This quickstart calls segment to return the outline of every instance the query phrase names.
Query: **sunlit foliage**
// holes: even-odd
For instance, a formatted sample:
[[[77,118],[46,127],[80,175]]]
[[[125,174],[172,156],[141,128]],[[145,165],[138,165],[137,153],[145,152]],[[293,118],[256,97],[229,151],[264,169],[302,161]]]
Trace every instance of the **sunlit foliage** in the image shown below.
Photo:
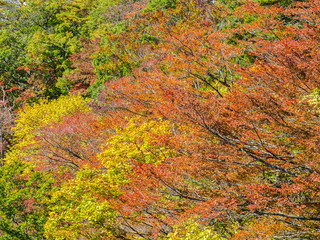
[[[130,1],[84,0],[28,0],[24,1],[1,1],[0,62],[0,134],[2,164],[0,168],[0,239],[164,239],[171,240],[190,239],[319,239],[320,165],[320,100],[319,1],[227,0],[210,1],[200,0],[134,0]]]

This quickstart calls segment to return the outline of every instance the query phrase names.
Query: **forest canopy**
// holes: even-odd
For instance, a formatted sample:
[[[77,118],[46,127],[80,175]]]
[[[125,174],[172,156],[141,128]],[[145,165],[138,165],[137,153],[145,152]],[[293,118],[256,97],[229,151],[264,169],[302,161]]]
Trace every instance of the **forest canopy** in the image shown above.
[[[31,0],[0,0],[0,239],[83,239],[130,240],[285,239],[320,239],[320,2],[316,0]]]

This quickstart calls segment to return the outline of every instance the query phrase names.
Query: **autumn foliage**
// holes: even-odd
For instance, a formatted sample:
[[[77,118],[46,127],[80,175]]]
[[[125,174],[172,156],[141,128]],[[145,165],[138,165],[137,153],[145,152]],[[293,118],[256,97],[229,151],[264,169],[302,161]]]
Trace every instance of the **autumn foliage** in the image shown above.
[[[31,0],[30,4],[38,4],[38,12],[52,11],[52,15],[44,27],[48,27],[41,49],[36,47],[36,42],[30,42],[26,59],[18,58],[26,64],[15,69],[8,69],[2,80],[3,100],[1,116],[5,119],[0,127],[3,165],[0,169],[4,174],[0,181],[0,201],[5,203],[8,189],[21,189],[13,193],[15,214],[7,207],[0,208],[0,236],[48,239],[258,239],[320,239],[320,233],[320,136],[320,55],[319,2],[315,0],[301,1],[192,1],[155,0],[145,1],[63,1],[61,9],[52,2]],[[18,75],[26,84],[10,82],[10,76]],[[35,26],[32,39],[41,40]],[[16,11],[25,11],[29,6],[27,2]],[[4,184],[8,177],[17,180]],[[0,52],[0,59],[5,51],[6,45]]]

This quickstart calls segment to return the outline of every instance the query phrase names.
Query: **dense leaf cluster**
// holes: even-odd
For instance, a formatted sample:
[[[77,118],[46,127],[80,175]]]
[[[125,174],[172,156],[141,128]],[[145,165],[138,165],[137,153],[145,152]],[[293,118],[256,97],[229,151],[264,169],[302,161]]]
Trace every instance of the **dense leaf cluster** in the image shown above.
[[[295,1],[291,0],[99,0],[0,0],[0,145],[1,155],[0,178],[0,239],[148,239],[187,240],[226,239],[320,239],[320,233],[320,51],[320,3],[316,0]]]

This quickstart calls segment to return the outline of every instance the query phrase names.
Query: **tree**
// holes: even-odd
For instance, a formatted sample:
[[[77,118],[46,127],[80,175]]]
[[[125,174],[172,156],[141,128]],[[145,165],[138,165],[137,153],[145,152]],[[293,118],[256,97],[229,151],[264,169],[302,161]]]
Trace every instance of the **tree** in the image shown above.
[[[61,188],[51,194],[49,218],[45,225],[46,237],[61,239],[153,239],[212,238],[221,239],[292,238],[319,239],[319,132],[319,56],[318,1],[234,1],[218,1],[214,3],[191,1],[152,1],[146,6],[144,1],[124,3],[99,1],[97,12],[91,9],[91,2],[76,1],[74,5],[66,1],[61,9],[50,1],[42,7],[49,12],[55,8],[53,27],[64,29],[53,33],[36,30],[32,37],[43,36],[32,49],[30,44],[25,46],[39,55],[18,71],[33,71],[46,79],[48,69],[46,59],[57,63],[52,69],[59,70],[59,87],[67,92],[71,89],[97,98],[91,101],[78,95],[62,97],[25,106],[16,122],[13,147],[7,158],[35,163],[37,171],[52,172],[55,184]],[[60,50],[48,48],[52,43],[68,45],[68,59],[64,62],[55,57],[62,56]],[[78,38],[81,34],[99,34],[106,31],[100,38],[83,40],[80,48]],[[86,20],[87,15],[91,19],[110,19],[100,28]],[[94,14],[113,8],[114,12],[100,18]],[[64,69],[58,68],[65,63],[69,66]],[[134,17],[130,16],[129,9],[134,10]],[[67,14],[63,9],[70,9],[71,15]],[[4,95],[11,92],[4,87]],[[69,51],[74,45],[79,50]],[[139,12],[145,5],[147,10]]]
[[[68,165],[71,167],[78,167],[78,161],[82,161],[86,157],[90,158],[91,156],[84,155],[78,151],[86,144],[90,145],[90,142],[86,143],[85,136],[78,135],[76,141],[75,136],[74,129],[83,131],[87,127],[85,123],[78,120],[83,119],[96,121],[90,115],[85,113],[91,109],[86,104],[86,100],[80,96],[71,96],[69,97],[60,97],[59,99],[49,102],[44,102],[30,106],[26,106],[19,114],[19,118],[16,122],[14,138],[15,142],[13,147],[13,151],[17,151],[25,161],[37,162],[44,167],[49,166],[52,161],[56,167],[59,165]],[[87,134],[93,134],[89,126]],[[77,119],[80,113],[83,114],[80,119]],[[91,129],[94,129],[96,122],[94,122]]]
[[[34,171],[34,168],[30,165],[18,160],[18,161],[9,158],[5,159],[7,161],[0,169],[1,176],[0,181],[0,203],[1,201],[0,213],[1,217],[0,224],[1,239],[45,239],[44,234],[44,225],[48,217],[48,201],[50,197],[50,192],[53,188],[53,184],[54,182],[49,173]]]
[[[146,70],[141,67],[134,71],[134,77],[124,77],[115,82],[108,82],[105,91],[108,105],[128,116],[139,114],[147,116],[160,116],[173,123],[182,124],[188,131],[176,138],[176,144],[185,157],[174,157],[166,159],[174,169],[164,165],[154,166],[143,166],[135,172],[136,186],[151,199],[144,207],[150,210],[148,214],[154,216],[153,230],[167,233],[175,220],[180,221],[195,214],[199,215],[203,224],[208,223],[214,219],[224,223],[236,222],[240,224],[250,218],[253,223],[260,224],[256,219],[286,222],[279,228],[270,228],[267,237],[275,236],[288,237],[292,235],[303,237],[317,238],[318,234],[317,228],[319,220],[317,207],[318,197],[318,174],[316,166],[318,136],[317,111],[313,102],[308,96],[319,88],[317,77],[318,55],[315,23],[305,24],[303,28],[287,25],[275,15],[270,24],[277,24],[280,35],[275,35],[269,30],[270,26],[263,15],[251,27],[268,33],[252,38],[260,40],[247,45],[243,50],[248,52],[254,61],[246,65],[236,65],[234,60],[241,55],[242,46],[228,44],[230,37],[228,30],[220,32],[214,31],[206,25],[200,26],[196,18],[201,10],[197,7],[189,4],[187,9],[182,4],[168,16],[174,15],[179,19],[174,21],[162,12],[152,18],[159,22],[157,30],[152,33],[160,39],[160,43],[149,56],[159,56],[157,64]],[[318,3],[308,2],[295,5],[284,10],[279,8],[279,14],[289,15],[300,22],[307,22]],[[179,198],[173,198],[168,190],[166,208],[159,208],[159,198],[152,198],[159,190],[159,186],[169,189]],[[141,215],[140,224],[149,224],[143,218],[142,211],[149,211],[142,208],[135,211]],[[250,9],[261,6],[252,3],[244,7]],[[266,9],[266,17],[270,13],[270,9]],[[301,11],[295,12],[297,6]],[[154,228],[157,224],[162,227]],[[193,29],[189,33],[186,29]],[[192,168],[188,167],[191,162]]]

